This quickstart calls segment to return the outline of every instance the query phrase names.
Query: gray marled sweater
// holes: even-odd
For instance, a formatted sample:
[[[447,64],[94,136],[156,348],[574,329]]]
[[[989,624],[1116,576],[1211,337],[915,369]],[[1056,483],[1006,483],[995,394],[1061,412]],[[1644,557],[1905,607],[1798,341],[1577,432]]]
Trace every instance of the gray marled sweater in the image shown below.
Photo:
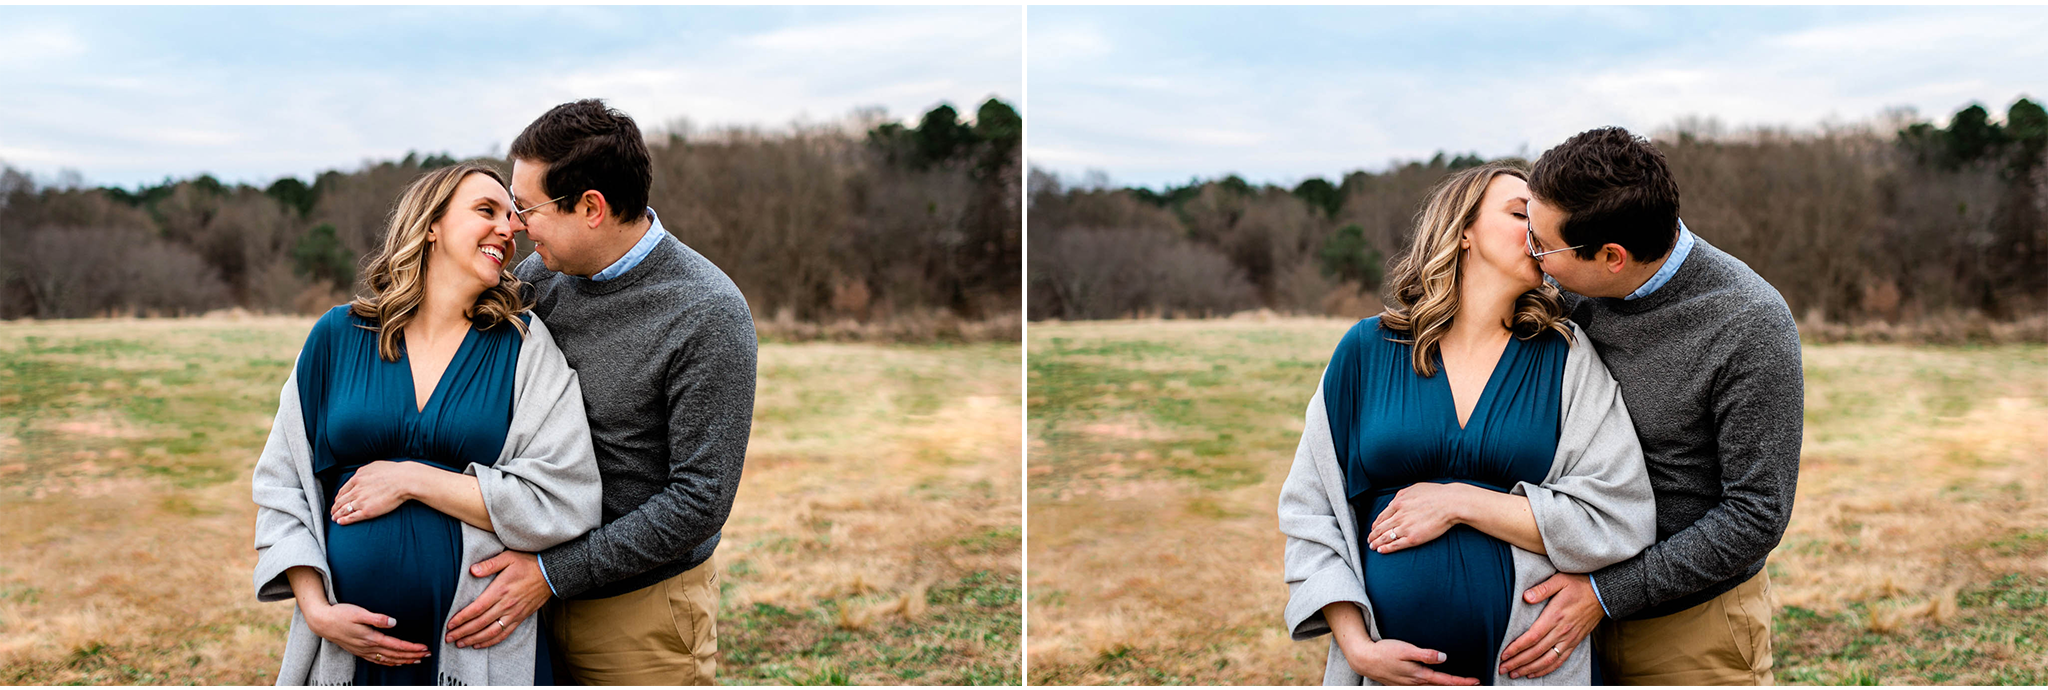
[[[634,268],[611,280],[597,281],[547,271],[537,255],[528,257],[515,271],[534,291],[536,313],[548,322],[569,364],[579,375],[603,486],[602,526],[540,554],[544,574],[559,597],[581,599],[609,597],[646,587],[706,562],[714,552],[737,489],[751,427],[756,379],[757,340],[750,309],[735,284],[710,261],[669,235]]]
[[[1803,429],[1803,374],[1797,325],[1780,294],[1744,263],[1700,239],[1670,281],[1650,295],[1632,301],[1567,296],[1573,320],[1587,332],[1621,388],[1645,454],[1657,507],[1657,542],[1638,555],[1592,574],[1602,604],[1614,618],[1640,619],[1672,614],[1716,597],[1755,576],[1781,538],[1793,508]]]

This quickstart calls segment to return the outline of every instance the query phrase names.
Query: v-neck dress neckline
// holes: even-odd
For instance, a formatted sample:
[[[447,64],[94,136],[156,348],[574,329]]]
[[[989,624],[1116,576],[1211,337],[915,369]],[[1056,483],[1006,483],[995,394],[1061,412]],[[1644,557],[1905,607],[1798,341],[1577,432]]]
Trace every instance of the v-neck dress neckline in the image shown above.
[[[1457,399],[1450,383],[1448,371],[1440,349],[1432,353],[1439,375],[1431,378],[1440,380],[1437,388],[1447,404],[1450,424],[1458,433],[1467,434],[1475,432],[1474,425],[1483,423],[1484,418],[1482,413],[1497,397],[1494,393],[1504,373],[1521,341],[1511,335],[1491,370],[1469,417],[1462,424],[1457,418]]]
[[[425,404],[421,404],[417,396],[417,382],[412,365],[409,342],[405,348],[400,364],[405,366],[408,396],[407,411],[416,416],[424,415],[428,409],[447,396],[440,394],[448,382],[449,378],[467,353],[478,331],[473,327],[465,327],[462,341],[458,344],[458,348],[438,376]]]

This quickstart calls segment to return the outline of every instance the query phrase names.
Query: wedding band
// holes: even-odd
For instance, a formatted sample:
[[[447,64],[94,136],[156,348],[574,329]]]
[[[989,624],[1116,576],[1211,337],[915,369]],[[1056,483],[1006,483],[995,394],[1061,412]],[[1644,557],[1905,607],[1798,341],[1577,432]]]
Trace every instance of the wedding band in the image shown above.
[[[506,622],[502,617],[495,621],[495,622],[499,627],[504,628],[506,627]]]
[[[1557,654],[1560,656],[1564,656],[1557,646],[1553,645],[1550,651],[1553,653]]]
[[[381,653],[373,654],[373,659],[379,662],[384,661],[384,657]]]

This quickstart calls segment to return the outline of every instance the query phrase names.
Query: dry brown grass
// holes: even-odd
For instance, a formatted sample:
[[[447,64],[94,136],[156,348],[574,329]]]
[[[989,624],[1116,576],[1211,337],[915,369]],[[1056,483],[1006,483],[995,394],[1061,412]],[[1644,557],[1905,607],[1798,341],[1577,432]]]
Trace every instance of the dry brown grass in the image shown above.
[[[1033,438],[1030,456],[1031,612],[1030,669],[1037,683],[1295,684],[1320,682],[1323,647],[1291,643],[1277,618],[1286,596],[1280,565],[1282,545],[1271,511],[1290,456],[1301,426],[1300,414],[1321,365],[1306,366],[1308,358],[1324,359],[1349,322],[1251,316],[1231,320],[1034,323],[1030,336],[1030,401]]]
[[[1013,312],[982,319],[964,319],[945,311],[919,311],[866,321],[846,318],[828,322],[799,321],[785,313],[778,318],[757,319],[757,330],[763,341],[790,342],[812,342],[817,341],[887,343],[980,343],[997,342],[1018,343],[1022,334],[1022,319],[1020,313]]]
[[[1228,320],[1034,324],[1030,335],[1031,671],[1034,682],[1290,684],[1318,682],[1325,646],[1287,642],[1279,617],[1286,595],[1279,566],[1283,544],[1271,513],[1301,428],[1301,414],[1330,351],[1351,321],[1250,316]],[[2048,663],[2039,650],[2048,635],[2039,607],[2048,605],[2048,563],[2048,349],[2035,346],[1960,348],[1807,344],[1807,432],[1793,520],[1770,565],[1780,598],[1778,679],[1782,682],[2038,683]]]
[[[2048,343],[2048,316],[2031,316],[2007,320],[1993,320],[1978,312],[1960,313],[1948,312],[1893,323],[1881,321],[1850,324],[1810,319],[1800,325],[1803,338],[1817,343],[1843,343],[1848,342],[1951,345],[1974,344],[1989,344]]]
[[[219,313],[205,319],[14,322],[0,329],[0,683],[262,684],[274,678],[291,604],[256,604],[250,591],[252,508],[247,473],[264,438],[283,377],[312,320]],[[933,347],[827,344],[763,345],[755,427],[745,477],[722,544],[721,676],[744,682],[988,682],[1018,678],[1019,489],[1016,462],[1020,432],[1017,350],[997,345]],[[845,605],[852,629],[834,632],[823,622]],[[913,643],[921,656],[904,664],[890,654]]]

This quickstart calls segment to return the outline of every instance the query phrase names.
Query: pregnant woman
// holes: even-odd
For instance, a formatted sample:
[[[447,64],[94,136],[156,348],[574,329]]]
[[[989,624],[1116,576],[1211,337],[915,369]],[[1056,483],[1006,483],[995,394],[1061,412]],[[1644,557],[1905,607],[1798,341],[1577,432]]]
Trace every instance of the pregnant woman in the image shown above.
[[[1433,190],[1420,216],[1410,248],[1390,280],[1392,304],[1379,316],[1361,321],[1341,340],[1308,407],[1305,431],[1279,502],[1279,523],[1286,536],[1287,625],[1297,641],[1333,633],[1324,684],[1590,684],[1593,655],[1552,647],[1557,670],[1534,679],[1498,675],[1503,644],[1530,628],[1541,609],[1518,595],[1558,571],[1587,572],[1631,556],[1654,541],[1653,499],[1638,442],[1618,389],[1586,337],[1564,318],[1556,289],[1544,282],[1527,226],[1528,189],[1520,167],[1490,163],[1453,174]]]
[[[405,190],[366,277],[373,294],[327,312],[314,326],[280,395],[280,407],[253,478],[259,560],[254,575],[259,601],[297,600],[278,685],[523,685],[552,682],[543,634],[499,619],[490,645],[444,644],[450,614],[478,597],[490,580],[471,576],[466,567],[509,548],[534,552],[576,537],[599,524],[600,486],[579,385],[542,323],[530,315],[509,269],[513,232],[524,227],[500,175],[488,167],[466,164],[429,171]],[[526,612],[492,611],[519,621]]]

